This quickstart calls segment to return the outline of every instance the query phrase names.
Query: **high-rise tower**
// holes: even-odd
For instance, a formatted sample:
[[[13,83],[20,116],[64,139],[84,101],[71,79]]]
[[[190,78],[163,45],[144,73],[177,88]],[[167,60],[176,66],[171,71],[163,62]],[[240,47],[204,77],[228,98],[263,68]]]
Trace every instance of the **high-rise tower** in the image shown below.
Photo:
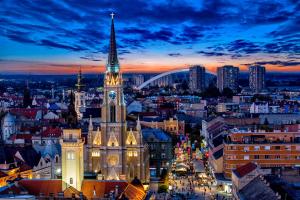
[[[136,176],[143,181],[147,178],[146,175],[147,158],[145,156],[147,150],[143,144],[141,135],[141,131],[139,127],[135,130],[127,130],[126,113],[126,105],[124,99],[122,76],[117,55],[117,48],[115,34],[113,13],[112,15],[111,24],[111,30],[109,52],[104,81],[103,100],[101,108],[101,131],[89,131],[88,153],[90,157],[88,167],[89,171],[97,172],[102,175],[103,178],[109,180],[115,180],[124,179],[130,181]]]
[[[197,65],[196,65],[189,68],[189,87],[192,92],[203,92],[205,89],[205,67]]]
[[[217,68],[217,86],[220,92],[221,92],[226,88],[230,88],[233,92],[237,92],[238,88],[239,69],[240,68],[228,65],[225,65],[225,66]]]
[[[249,86],[252,91],[258,93],[256,92],[261,92],[265,87],[265,67],[263,66],[250,66],[249,69]]]

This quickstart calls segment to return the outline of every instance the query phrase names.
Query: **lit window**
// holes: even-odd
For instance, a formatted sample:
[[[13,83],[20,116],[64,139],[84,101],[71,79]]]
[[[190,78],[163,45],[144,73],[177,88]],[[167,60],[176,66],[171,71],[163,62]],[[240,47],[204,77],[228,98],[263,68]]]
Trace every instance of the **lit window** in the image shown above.
[[[244,160],[249,160],[249,155],[244,155]]]
[[[259,151],[260,150],[260,146],[254,146],[254,150],[257,151]]]
[[[270,150],[270,146],[265,146],[264,149],[266,150]]]
[[[70,160],[74,160],[75,159],[75,155],[73,151],[69,151],[68,153],[67,151],[67,159]]]
[[[93,151],[92,153],[92,157],[100,157],[100,152],[98,151]]]
[[[137,157],[137,151],[134,151],[134,157]]]

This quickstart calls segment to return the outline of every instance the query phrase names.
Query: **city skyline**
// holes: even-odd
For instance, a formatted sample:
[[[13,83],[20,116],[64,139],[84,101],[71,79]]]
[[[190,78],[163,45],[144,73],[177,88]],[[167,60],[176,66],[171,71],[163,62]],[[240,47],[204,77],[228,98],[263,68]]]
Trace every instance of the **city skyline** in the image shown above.
[[[83,73],[96,73],[103,72],[107,61],[108,41],[107,27],[110,22],[110,13],[114,12],[117,19],[116,25],[118,52],[120,56],[120,64],[124,72],[160,72],[174,69],[187,68],[192,65],[199,64],[204,65],[208,71],[216,72],[216,68],[225,65],[231,65],[238,66],[241,71],[246,71],[251,64],[265,65],[267,71],[288,72],[295,72],[300,71],[299,51],[300,52],[298,28],[299,22],[297,10],[300,5],[292,1],[268,1],[258,2],[202,1],[197,2],[193,1],[138,1],[133,4],[126,0],[121,4],[116,1],[92,1],[88,3],[81,1],[51,1],[42,4],[42,1],[23,1],[17,5],[9,1],[2,1],[0,11],[2,17],[1,24],[0,40],[2,47],[0,53],[0,69],[3,74],[65,74],[76,73],[81,65]]]

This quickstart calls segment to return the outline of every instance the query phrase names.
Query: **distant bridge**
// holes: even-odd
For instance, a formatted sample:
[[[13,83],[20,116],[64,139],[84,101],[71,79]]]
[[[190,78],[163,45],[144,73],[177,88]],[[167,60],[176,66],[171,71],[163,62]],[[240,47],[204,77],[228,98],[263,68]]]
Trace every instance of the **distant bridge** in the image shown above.
[[[136,88],[139,90],[143,89],[146,86],[157,80],[166,76],[178,73],[184,72],[188,72],[189,70],[189,68],[185,69],[182,69],[170,71],[162,73],[151,78],[143,83],[139,86]],[[207,71],[207,73],[214,74],[214,73]]]

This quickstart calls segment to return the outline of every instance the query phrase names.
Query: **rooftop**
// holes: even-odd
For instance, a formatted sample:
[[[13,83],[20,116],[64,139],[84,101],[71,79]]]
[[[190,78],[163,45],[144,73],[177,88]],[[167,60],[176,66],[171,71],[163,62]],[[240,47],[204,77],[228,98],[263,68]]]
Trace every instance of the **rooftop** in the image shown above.
[[[237,177],[241,178],[248,174],[257,168],[257,165],[251,162],[247,163],[247,164],[237,168],[238,169],[233,170],[233,172]]]

